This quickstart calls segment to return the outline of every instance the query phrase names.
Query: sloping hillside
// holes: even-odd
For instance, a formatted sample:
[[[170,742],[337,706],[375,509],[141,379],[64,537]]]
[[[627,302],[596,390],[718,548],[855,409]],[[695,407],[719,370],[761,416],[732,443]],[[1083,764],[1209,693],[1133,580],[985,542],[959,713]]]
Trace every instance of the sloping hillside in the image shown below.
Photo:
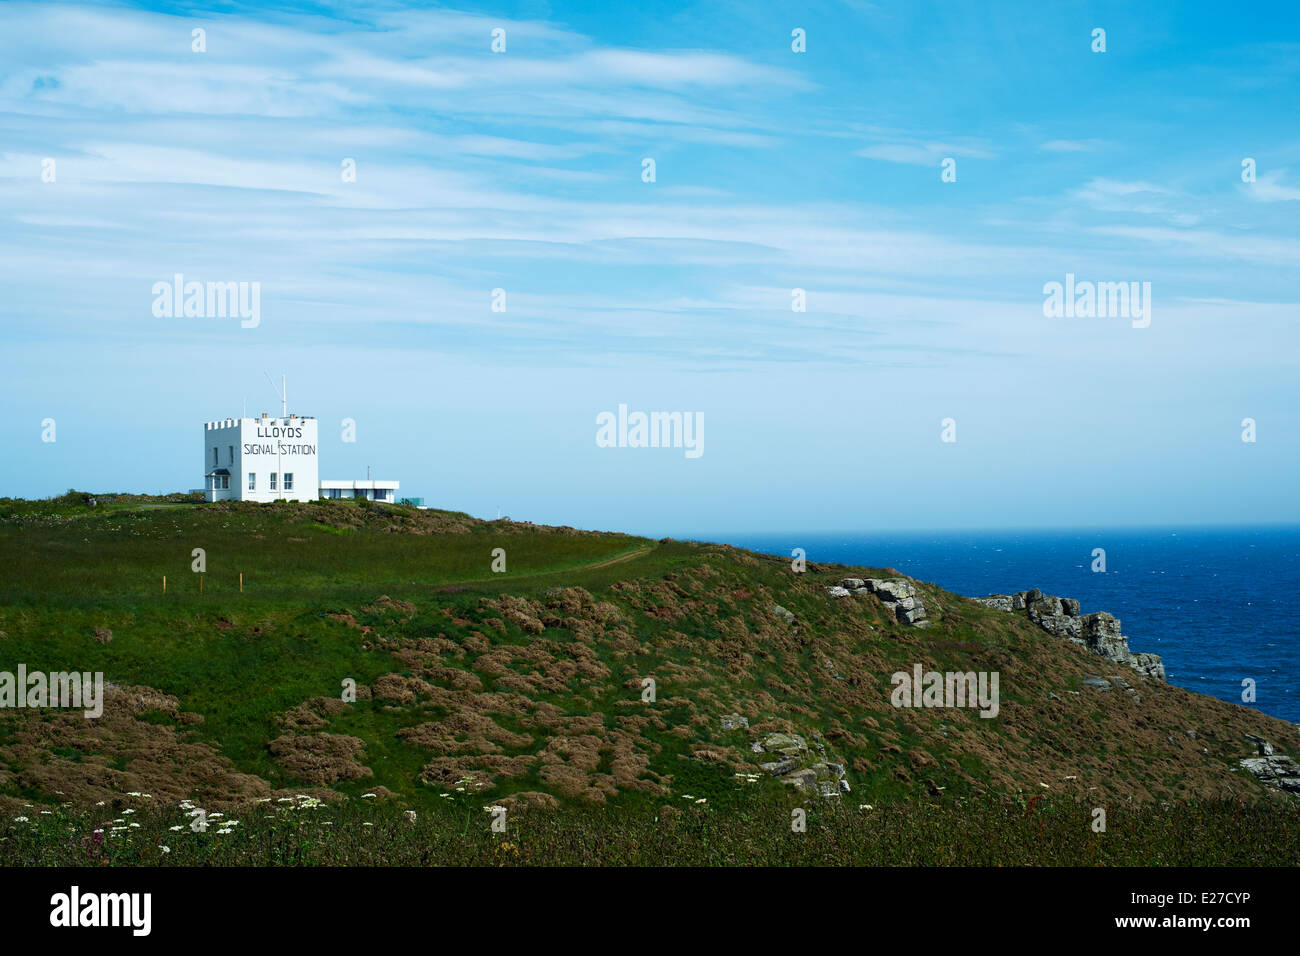
[[[906,580],[891,569],[810,566],[796,574],[788,561],[716,545],[642,539],[354,503],[206,506],[99,496],[93,508],[77,497],[59,503],[0,503],[0,670],[102,671],[111,685],[100,720],[65,710],[0,710],[0,796],[7,809],[64,801],[87,807],[135,790],[169,805],[195,799],[210,807],[301,793],[325,797],[376,792],[415,809],[466,794],[506,806],[780,802],[834,792],[857,804],[1044,794],[1101,803],[1219,798],[1291,800],[1240,769],[1263,737],[1279,753],[1300,754],[1300,732],[1291,724],[1154,680],[1016,615],[916,580],[909,583],[926,610],[927,627],[902,622],[891,602],[866,589],[840,598],[827,591],[847,577]],[[997,673],[1000,688],[996,717],[970,707],[895,707],[893,674],[921,671]],[[203,549],[204,572],[193,571],[195,548]]]

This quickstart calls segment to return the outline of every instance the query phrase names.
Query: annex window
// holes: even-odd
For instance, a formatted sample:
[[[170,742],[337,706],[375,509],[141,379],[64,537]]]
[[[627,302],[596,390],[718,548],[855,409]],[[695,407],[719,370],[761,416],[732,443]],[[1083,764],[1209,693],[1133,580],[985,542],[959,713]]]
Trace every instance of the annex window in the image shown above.
[[[293,490],[293,473],[284,473],[283,490],[287,492]]]
[[[277,473],[270,473],[270,490],[273,491],[277,490]]]
[[[248,475],[248,483],[247,487],[250,492],[256,490],[256,477],[255,473],[250,472]]]

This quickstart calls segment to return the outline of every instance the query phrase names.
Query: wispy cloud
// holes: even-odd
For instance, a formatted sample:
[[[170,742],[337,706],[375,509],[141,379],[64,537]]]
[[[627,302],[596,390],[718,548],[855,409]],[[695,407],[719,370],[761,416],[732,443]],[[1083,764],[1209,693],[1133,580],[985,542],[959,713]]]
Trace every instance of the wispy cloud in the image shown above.
[[[894,142],[877,144],[857,150],[856,155],[866,158],[895,163],[929,166],[939,164],[944,158],[953,157],[984,159],[993,159],[997,155],[989,150],[980,146],[935,142]]]
[[[1039,147],[1042,151],[1064,153],[1081,153],[1094,152],[1102,148],[1104,144],[1101,140],[1091,139],[1080,140],[1060,139],[1054,139],[1042,143]]]
[[[1253,199],[1263,202],[1283,202],[1300,200],[1300,187],[1287,185],[1282,182],[1287,172],[1279,169],[1266,174],[1259,175],[1255,183],[1246,185],[1246,193]]]

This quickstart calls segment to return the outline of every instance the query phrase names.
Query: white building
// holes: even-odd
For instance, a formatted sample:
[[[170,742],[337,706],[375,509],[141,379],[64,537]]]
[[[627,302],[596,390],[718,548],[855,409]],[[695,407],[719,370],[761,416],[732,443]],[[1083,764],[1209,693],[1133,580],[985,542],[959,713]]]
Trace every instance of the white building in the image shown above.
[[[396,500],[396,493],[399,487],[399,481],[366,479],[362,480],[330,480],[320,481],[320,498],[342,498],[363,497],[371,500],[392,502]]]
[[[318,465],[318,431],[316,418],[287,414],[273,419],[264,413],[260,418],[232,418],[204,423],[205,496],[207,501],[231,500],[269,502],[278,500],[309,501],[319,498],[361,497],[393,502],[400,482],[369,480],[320,482]]]

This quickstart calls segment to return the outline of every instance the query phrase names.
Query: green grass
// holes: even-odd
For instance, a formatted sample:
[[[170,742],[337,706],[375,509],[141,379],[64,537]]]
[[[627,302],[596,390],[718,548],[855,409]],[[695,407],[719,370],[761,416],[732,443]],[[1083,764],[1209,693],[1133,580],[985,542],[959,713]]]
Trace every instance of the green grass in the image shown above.
[[[389,655],[365,650],[357,630],[328,617],[330,611],[347,612],[385,592],[469,606],[478,596],[518,588],[543,589],[557,581],[615,579],[623,563],[583,576],[578,569],[640,552],[651,543],[625,535],[497,533],[484,524],[467,533],[428,535],[374,533],[324,525],[302,517],[308,510],[334,512],[350,520],[360,510],[372,521],[412,515],[416,510],[398,506],[362,507],[346,500],[314,506],[208,505],[178,502],[164,511],[134,497],[122,503],[105,496],[91,509],[77,493],[47,502],[0,501],[0,565],[10,569],[0,580],[0,629],[9,634],[0,650],[5,661],[23,661],[30,670],[104,671],[113,682],[156,687],[181,699],[183,708],[206,715],[194,734],[215,745],[242,769],[282,782],[265,743],[279,734],[272,717],[313,696],[337,696],[344,675],[364,684],[395,668]],[[399,759],[383,753],[389,727],[372,718],[371,729],[382,776],[409,793],[421,754],[411,749]],[[191,564],[193,548],[204,548],[206,560],[202,595]],[[494,548],[506,549],[507,572],[490,569]],[[90,640],[95,628],[108,628],[115,636],[106,646]]]
[[[306,505],[180,505],[165,510],[145,508],[139,504],[53,509],[43,502],[25,512],[7,498],[0,501],[0,558],[8,570],[0,580],[0,606],[47,605],[116,609],[224,607],[230,601],[248,609],[263,605],[308,607],[324,596],[344,600],[356,597],[372,598],[386,589],[424,595],[449,585],[501,587],[503,582],[527,582],[617,558],[645,548],[650,542],[626,535],[495,533],[487,523],[463,534],[399,534],[355,533],[352,525],[323,525],[309,515],[332,512],[350,520],[359,509],[409,521],[424,517],[414,509],[391,505],[362,508],[345,501]],[[507,572],[494,574],[491,561],[496,548],[507,551]],[[203,595],[199,594],[199,574],[193,570],[195,548],[204,551]]]
[[[26,811],[27,821],[0,820],[0,858],[9,866],[296,866],[565,865],[742,866],[1259,866],[1300,858],[1300,804],[1273,810],[1224,802],[1137,805],[1114,810],[1100,834],[1088,808],[1069,802],[1040,801],[1029,807],[1006,801],[888,804],[868,810],[842,803],[806,806],[806,831],[792,829],[793,804],[755,798],[723,807],[682,802],[681,808],[561,809],[507,815],[504,833],[491,832],[491,817],[479,803],[456,794],[408,820],[397,806],[356,798],[320,806],[295,802],[260,804],[209,822],[207,832],[193,832],[190,815],[178,808],[156,810],[139,798],[96,810]],[[224,834],[217,832],[231,819],[239,821]]]

